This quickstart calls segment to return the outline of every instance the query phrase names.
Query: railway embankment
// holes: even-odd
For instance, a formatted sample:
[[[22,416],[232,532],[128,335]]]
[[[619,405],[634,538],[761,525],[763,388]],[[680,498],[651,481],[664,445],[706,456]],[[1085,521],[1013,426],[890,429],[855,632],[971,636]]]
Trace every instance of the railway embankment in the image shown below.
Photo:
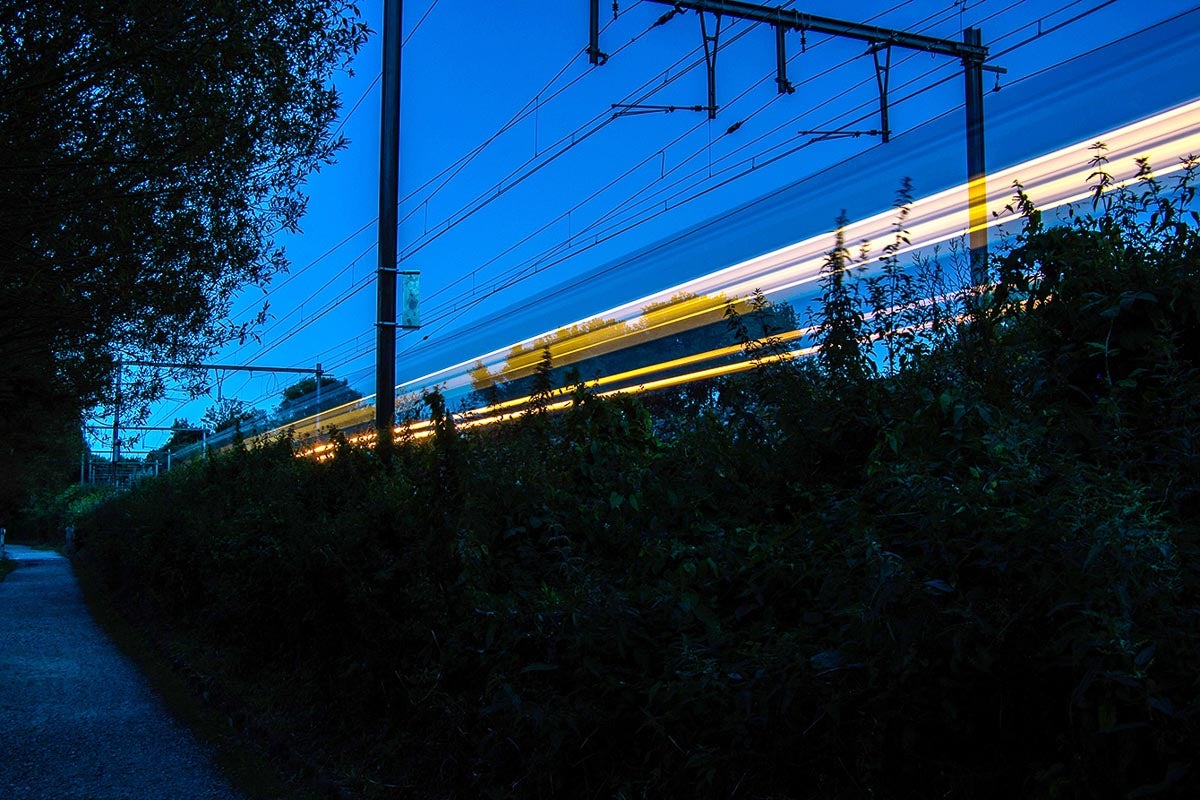
[[[116,609],[170,657],[237,736],[272,758],[286,781],[334,796],[373,798],[518,797],[1194,797],[1200,736],[1200,463],[1200,234],[1190,187],[1194,161],[1176,193],[1153,180],[1104,195],[1056,229],[1016,198],[1025,229],[992,263],[993,283],[958,296],[938,291],[949,267],[932,261],[904,274],[884,263],[876,282],[859,282],[845,241],[832,242],[814,326],[820,349],[806,361],[769,334],[742,342],[757,367],[743,375],[648,395],[601,397],[581,383],[565,411],[547,411],[551,387],[539,386],[532,409],[515,422],[459,431],[438,395],[429,396],[432,436],[402,442],[388,459],[341,442],[325,462],[297,458],[288,439],[240,449],[142,483],[80,519],[78,557]],[[747,314],[785,314],[761,297]],[[731,313],[734,333],[753,328]]]

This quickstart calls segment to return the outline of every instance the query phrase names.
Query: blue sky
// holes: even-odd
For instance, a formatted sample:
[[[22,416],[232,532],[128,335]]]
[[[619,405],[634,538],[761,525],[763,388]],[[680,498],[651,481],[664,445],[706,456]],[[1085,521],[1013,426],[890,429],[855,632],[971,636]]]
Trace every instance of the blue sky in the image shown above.
[[[800,131],[877,129],[878,98],[873,61],[861,43],[815,35],[788,35],[789,79],[798,86],[792,95],[776,94],[774,37],[768,27],[724,21],[717,64],[718,118],[688,111],[612,117],[611,104],[639,98],[647,104],[689,106],[707,102],[698,16],[690,12],[653,27],[667,6],[624,0],[614,21],[610,2],[602,1],[602,48],[613,55],[603,68],[587,64],[588,0],[511,0],[502,4],[457,0],[409,0],[404,6],[401,172],[401,268],[422,271],[423,329],[399,338],[398,379],[413,378],[442,358],[467,358],[603,310],[603,298],[640,296],[657,287],[655,274],[610,272],[566,303],[538,304],[537,294],[640,248],[857,155],[890,165],[903,150],[867,135],[819,142]],[[312,177],[303,233],[283,240],[294,267],[267,290],[271,316],[259,342],[225,348],[214,362],[309,367],[318,362],[365,393],[373,392],[379,89],[381,37],[376,34],[337,83],[343,99],[344,132],[351,141],[337,164]],[[1069,58],[1195,7],[1194,2],[1105,0],[895,0],[888,2],[804,2],[802,11],[956,39],[966,25],[978,25],[998,64],[1009,70],[986,104],[999,108],[1004,88]],[[895,50],[890,75],[890,126],[898,136],[943,115],[947,132],[962,122],[962,68],[951,58]],[[1051,87],[1067,96],[1088,93],[1090,105],[1072,110],[1073,122],[1094,111],[1098,124],[1137,111],[1136,65],[1129,86],[1095,86],[1085,74]],[[1052,131],[1063,122],[1049,90],[1045,102],[1025,103],[1018,120],[1008,119],[1003,141],[989,136],[989,162],[1034,156],[1019,130]],[[919,193],[963,180],[965,169],[962,144],[950,135],[912,177]],[[227,374],[219,392],[269,409],[294,376]],[[188,401],[178,390],[156,407],[150,424],[168,424],[178,416],[196,421],[217,396]],[[871,171],[854,190],[885,208],[896,185]],[[697,275],[758,253],[721,251],[692,253]],[[802,225],[830,227],[844,201],[836,187],[822,186],[830,201]],[[237,320],[261,306],[263,293],[251,290],[238,302]],[[381,28],[382,0],[366,0],[361,9],[375,31]],[[461,330],[498,313],[506,323]],[[1121,111],[1104,102],[1109,91],[1125,98]],[[489,141],[467,164],[460,159]]]

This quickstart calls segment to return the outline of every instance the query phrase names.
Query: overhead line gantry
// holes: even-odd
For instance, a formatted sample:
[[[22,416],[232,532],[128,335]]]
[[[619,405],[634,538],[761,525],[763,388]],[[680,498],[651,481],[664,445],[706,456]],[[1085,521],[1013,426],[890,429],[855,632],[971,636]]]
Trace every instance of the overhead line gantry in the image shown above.
[[[202,430],[194,428],[172,428],[137,426],[124,426],[120,424],[122,373],[124,367],[138,367],[206,371],[237,371],[271,373],[282,373],[314,375],[319,428],[319,416],[321,384],[324,372],[319,362],[312,368],[281,367],[258,365],[213,364],[190,362],[173,362],[119,359],[117,367],[112,430],[112,463],[117,463],[121,454],[120,429],[149,431],[158,430]]]
[[[795,10],[736,0],[650,0],[673,8],[658,21],[663,23],[679,12],[690,10],[699,14],[708,76],[708,105],[687,107],[707,112],[710,119],[715,119],[718,109],[715,74],[721,17],[729,17],[769,25],[775,29],[777,64],[776,82],[780,93],[792,94],[795,88],[787,78],[786,33],[799,32],[802,38],[809,32],[832,35],[866,42],[874,61],[880,97],[880,136],[885,143],[890,140],[887,95],[891,48],[896,47],[958,58],[964,66],[965,88],[969,239],[972,281],[978,285],[986,280],[987,254],[986,178],[984,134],[983,71],[1003,73],[1003,68],[985,65],[989,50],[982,43],[981,30],[972,26],[964,29],[960,41],[810,14]],[[599,0],[590,0],[589,44],[586,50],[591,64],[600,66],[609,59],[599,45]],[[717,21],[711,34],[705,22],[705,13],[713,14]]]

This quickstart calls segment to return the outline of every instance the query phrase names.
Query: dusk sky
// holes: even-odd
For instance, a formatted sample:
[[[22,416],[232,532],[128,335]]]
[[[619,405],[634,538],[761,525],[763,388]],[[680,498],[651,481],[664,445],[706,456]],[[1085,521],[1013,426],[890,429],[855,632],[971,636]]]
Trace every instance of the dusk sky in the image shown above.
[[[685,13],[654,27],[669,7],[651,2],[622,1],[614,21],[611,2],[602,1],[602,48],[612,56],[603,68],[588,65],[588,0],[514,0],[505,3],[411,0],[404,5],[401,177],[401,268],[421,270],[423,329],[399,338],[397,377],[402,382],[672,285],[683,273],[703,274],[801,237],[830,229],[840,209],[873,214],[890,206],[900,176],[911,176],[918,194],[939,191],[964,180],[961,65],[953,59],[895,49],[888,93],[892,144],[867,134],[817,142],[811,131],[865,131],[879,127],[875,66],[862,43],[814,34],[788,36],[790,96],[776,92],[774,36],[768,27],[725,20],[717,60],[717,120],[689,110],[612,117],[613,103],[691,106],[707,102],[698,15]],[[912,0],[905,2],[805,2],[800,11],[958,40],[964,26],[980,26],[995,63],[1008,71],[988,98],[988,169],[1003,167],[1134,119],[1194,96],[1194,71],[1164,68],[1158,53],[1144,48],[1099,75],[1042,72],[1197,7],[1181,0],[973,0]],[[225,348],[213,362],[312,368],[316,363],[365,394],[373,393],[381,36],[375,34],[338,85],[343,97],[343,131],[351,141],[337,163],[309,180],[311,199],[302,234],[283,238],[293,267],[267,290],[271,316],[256,342]],[[705,220],[728,216],[733,208],[858,155],[854,167],[813,182],[795,216],[759,237],[714,236],[716,244],[662,270],[609,271],[555,303],[537,303],[539,293]],[[295,376],[227,374],[219,392],[269,410]],[[178,389],[156,407],[149,425],[169,425],[175,417],[197,421],[218,396],[215,381],[212,395],[191,401]],[[1185,57],[1200,32],[1195,12],[1152,33]],[[245,293],[234,320],[250,318],[264,300],[258,291]],[[374,31],[381,30],[382,0],[365,0],[361,8]],[[471,325],[501,312],[504,325]]]

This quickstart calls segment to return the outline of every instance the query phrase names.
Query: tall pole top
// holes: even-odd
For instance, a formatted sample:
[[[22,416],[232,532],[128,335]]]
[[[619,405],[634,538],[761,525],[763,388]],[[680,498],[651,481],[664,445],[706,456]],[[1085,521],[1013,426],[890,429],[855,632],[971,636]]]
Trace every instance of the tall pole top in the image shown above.
[[[381,120],[377,287],[376,354],[376,417],[377,451],[385,457],[390,453],[395,416],[396,352],[396,271],[398,267],[398,210],[401,62],[402,38],[402,0],[385,0],[384,12]]]

